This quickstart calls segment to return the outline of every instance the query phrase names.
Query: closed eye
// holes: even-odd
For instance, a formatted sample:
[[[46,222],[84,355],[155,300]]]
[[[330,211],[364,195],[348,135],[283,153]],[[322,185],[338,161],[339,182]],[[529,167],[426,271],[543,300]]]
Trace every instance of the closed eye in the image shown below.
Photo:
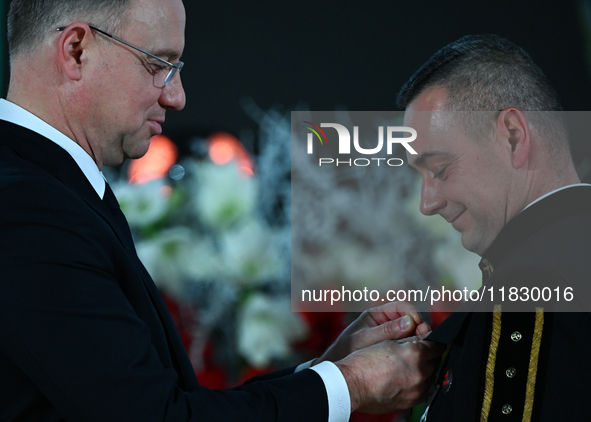
[[[433,175],[433,179],[442,179],[445,175],[445,173],[448,167],[446,166],[441,166],[437,168]]]
[[[155,64],[156,63],[147,63],[146,66],[146,68],[150,74],[155,75],[163,71],[167,70],[167,66]]]

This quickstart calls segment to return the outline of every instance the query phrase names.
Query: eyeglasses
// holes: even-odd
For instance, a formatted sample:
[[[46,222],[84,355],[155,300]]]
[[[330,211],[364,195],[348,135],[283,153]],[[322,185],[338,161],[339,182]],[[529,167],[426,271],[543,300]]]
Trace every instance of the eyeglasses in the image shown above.
[[[173,63],[171,63],[144,50],[130,44],[120,39],[97,28],[89,25],[89,28],[125,45],[143,53],[150,57],[166,64],[170,69],[167,73],[163,71],[167,68],[163,66],[153,66],[148,70],[153,76],[154,87],[165,88],[175,76],[180,72],[184,65],[184,62],[180,61]],[[66,29],[66,27],[61,27],[56,29],[58,31],[62,31]]]

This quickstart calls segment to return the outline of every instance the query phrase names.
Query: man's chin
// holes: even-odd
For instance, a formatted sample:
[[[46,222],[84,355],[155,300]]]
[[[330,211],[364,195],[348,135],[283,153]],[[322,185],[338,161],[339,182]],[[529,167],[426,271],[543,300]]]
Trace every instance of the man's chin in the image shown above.
[[[474,234],[469,231],[462,232],[461,241],[462,245],[467,251],[475,253],[482,257],[492,242],[493,241],[488,241],[482,237],[475,236]]]
[[[124,151],[125,159],[136,159],[141,158],[146,155],[150,147],[150,143],[151,137],[146,140],[138,141],[134,148]]]
[[[467,250],[474,253],[481,255],[479,252],[480,249],[479,244],[473,237],[469,235],[472,234],[468,231],[464,231],[461,235],[461,242],[463,247]]]

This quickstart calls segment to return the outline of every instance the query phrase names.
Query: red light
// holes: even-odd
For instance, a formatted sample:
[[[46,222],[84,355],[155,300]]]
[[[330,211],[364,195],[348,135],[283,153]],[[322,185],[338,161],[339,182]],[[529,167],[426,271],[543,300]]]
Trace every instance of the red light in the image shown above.
[[[178,150],[174,142],[165,136],[161,135],[151,137],[149,151],[141,158],[131,161],[128,172],[129,183],[141,183],[160,178],[165,177],[170,169],[176,163],[178,156]]]
[[[225,164],[232,160],[236,161],[241,172],[246,175],[251,176],[254,174],[254,167],[251,159],[248,153],[238,139],[230,134],[221,132],[210,135],[209,142],[209,154],[212,161],[219,165]]]
[[[235,151],[233,145],[223,139],[222,141],[211,142],[209,152],[210,156],[213,162],[219,165],[225,164],[235,158]]]

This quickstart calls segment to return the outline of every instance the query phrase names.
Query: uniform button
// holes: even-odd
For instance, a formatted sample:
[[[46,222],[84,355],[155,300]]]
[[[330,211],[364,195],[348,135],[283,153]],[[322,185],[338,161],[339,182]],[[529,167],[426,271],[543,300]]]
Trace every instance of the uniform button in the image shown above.
[[[516,369],[512,367],[509,367],[506,371],[506,373],[507,377],[512,378],[516,375]]]
[[[507,404],[502,406],[502,413],[506,415],[512,412],[512,406],[511,406]]]
[[[511,339],[515,342],[517,342],[521,340],[522,338],[522,334],[520,332],[516,331],[511,334]]]

